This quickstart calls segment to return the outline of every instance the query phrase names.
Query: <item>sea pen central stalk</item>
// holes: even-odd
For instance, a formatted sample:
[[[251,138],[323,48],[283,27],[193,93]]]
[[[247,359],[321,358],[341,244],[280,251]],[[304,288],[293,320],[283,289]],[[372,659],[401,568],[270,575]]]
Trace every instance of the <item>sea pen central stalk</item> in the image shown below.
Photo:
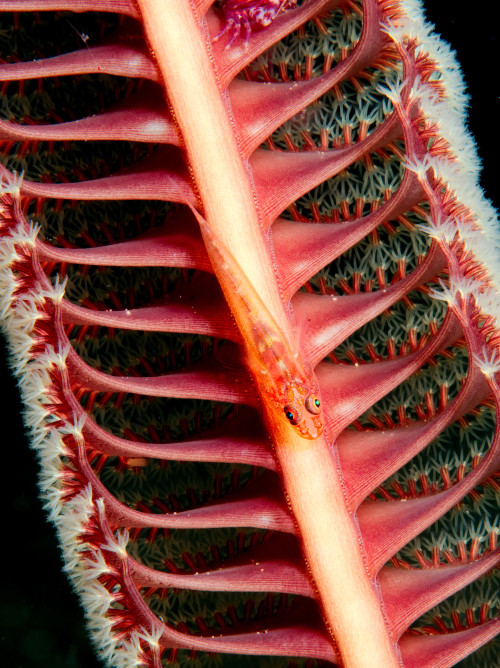
[[[234,291],[234,276],[229,275],[233,263],[252,286],[252,293],[259,295],[287,348],[293,352],[295,345],[287,312],[281,300],[268,246],[262,232],[248,168],[242,158],[223,94],[219,86],[203,33],[189,0],[138,0],[148,39],[161,72],[170,104],[183,137],[188,160],[203,206],[202,214],[209,228],[210,242],[207,249],[216,273],[247,348],[249,364],[261,393],[265,422],[273,441],[290,507],[295,517],[304,552],[320,598],[325,618],[335,638],[344,665],[349,668],[394,668],[400,665],[390,640],[378,597],[366,573],[357,530],[345,505],[339,476],[324,434],[312,440],[303,439],[287,421],[283,410],[266,396],[266,390],[258,385],[258,370],[263,366],[258,350],[250,341],[249,333],[254,327],[251,314],[259,311],[250,294],[243,300]],[[219,262],[225,248],[231,251],[231,262]]]

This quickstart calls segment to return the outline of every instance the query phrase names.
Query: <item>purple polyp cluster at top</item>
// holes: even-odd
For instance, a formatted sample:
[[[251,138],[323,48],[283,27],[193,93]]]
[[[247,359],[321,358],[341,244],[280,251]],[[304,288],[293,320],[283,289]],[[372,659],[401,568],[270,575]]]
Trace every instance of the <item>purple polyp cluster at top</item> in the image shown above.
[[[296,5],[296,0],[226,0],[222,5],[226,22],[226,24],[222,31],[216,36],[215,40],[219,39],[225,33],[231,31],[232,35],[230,40],[226,46],[227,49],[239,34],[244,30],[245,42],[245,48],[246,48],[250,34],[256,26],[266,27],[274,20],[281,11],[288,8]]]

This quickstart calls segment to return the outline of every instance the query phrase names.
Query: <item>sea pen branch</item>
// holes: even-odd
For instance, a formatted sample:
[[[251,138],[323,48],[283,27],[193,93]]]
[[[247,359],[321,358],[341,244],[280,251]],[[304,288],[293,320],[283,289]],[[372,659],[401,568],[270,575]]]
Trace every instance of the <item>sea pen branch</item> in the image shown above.
[[[163,77],[171,106],[182,135],[212,241],[205,236],[209,257],[228,247],[235,261],[231,265],[244,275],[265,304],[279,331],[284,349],[293,350],[295,345],[287,310],[281,299],[269,252],[265,244],[249,173],[240,151],[222,91],[217,81],[206,43],[190,3],[141,0],[139,4],[148,39]],[[287,420],[283,411],[261,392],[265,423],[272,437],[290,507],[294,515],[306,557],[322,606],[324,615],[337,642],[343,663],[351,668],[388,668],[400,665],[390,638],[378,595],[365,567],[358,530],[346,506],[340,478],[325,434],[311,440],[303,438]],[[249,334],[255,324],[249,308],[243,309],[233,292],[235,276],[229,277],[227,268],[214,261],[214,267],[244,341],[252,339]],[[247,347],[248,366],[252,370],[258,388],[258,371],[262,366],[253,346]]]

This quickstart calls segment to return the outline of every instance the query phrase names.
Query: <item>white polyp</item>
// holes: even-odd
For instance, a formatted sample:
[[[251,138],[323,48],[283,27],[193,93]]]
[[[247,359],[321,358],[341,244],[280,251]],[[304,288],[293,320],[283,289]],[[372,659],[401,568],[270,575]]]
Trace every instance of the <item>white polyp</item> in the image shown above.
[[[136,631],[137,636],[147,642],[150,646],[155,647],[159,647],[159,641],[161,637],[163,632],[163,628],[158,625],[149,630],[142,626]]]
[[[448,243],[448,244],[452,243],[457,233],[456,229],[451,220],[441,224],[436,224],[429,218],[429,224],[419,224],[418,227],[430,237],[439,241]]]
[[[73,422],[65,422],[63,426],[59,429],[62,434],[69,434],[73,436],[77,441],[84,441],[82,433],[86,420],[86,415],[82,414],[78,417],[73,413]]]
[[[481,355],[474,354],[474,361],[483,374],[489,378],[494,378],[496,374],[500,371],[500,356],[495,349],[490,349],[489,351],[484,347]]]
[[[115,553],[123,559],[127,559],[128,555],[126,548],[129,541],[129,531],[125,529],[116,531],[115,536],[116,540],[109,539],[106,544],[102,544],[101,548]]]
[[[15,197],[19,197],[24,176],[24,172],[22,170],[19,174],[15,171],[9,174],[9,178],[5,181],[3,180],[3,176],[0,176],[0,196],[8,194],[15,198]]]
[[[12,243],[16,244],[25,245],[29,247],[33,247],[35,245],[37,236],[40,230],[40,225],[34,223],[30,221],[27,229],[25,225],[19,225],[18,227],[11,230],[10,235]]]
[[[383,83],[379,84],[376,89],[380,94],[385,95],[389,99],[390,99],[394,106],[402,105],[401,95],[408,83],[406,79],[404,80],[398,79],[394,81],[387,79]]]
[[[96,613],[100,617],[106,614],[113,602],[113,597],[104,586],[96,578],[84,584],[81,596],[85,604],[85,608],[90,617]]]
[[[55,279],[54,285],[50,288],[41,290],[40,294],[51,300],[55,303],[60,303],[64,297],[67,281],[67,277],[63,277],[62,281],[58,274]]]
[[[60,354],[55,352],[54,347],[50,345],[46,345],[45,352],[37,356],[36,360],[33,360],[33,365],[37,365],[39,367],[44,369],[49,370],[54,366],[60,367],[62,362],[62,366],[63,368],[65,359],[63,356],[62,360]]]
[[[0,270],[7,267],[10,267],[13,262],[18,258],[16,248],[14,244],[8,239],[3,240],[0,249]]]
[[[477,180],[480,163],[471,134],[464,127],[462,114],[452,107],[446,99],[441,100],[435,90],[427,83],[422,83],[420,79],[416,79],[411,91],[412,98],[418,101],[422,110],[430,125],[436,125],[439,130],[439,134],[450,144],[450,148],[461,168],[471,174]]]
[[[444,301],[450,305],[456,305],[456,292],[453,292],[443,281],[439,280],[439,290],[434,288],[429,291],[429,296],[440,301]]]
[[[92,558],[88,557],[85,560],[85,577],[90,580],[98,577],[103,574],[111,572],[111,570],[106,561],[102,552],[94,548],[89,551],[92,553]]]
[[[141,647],[139,638],[135,632],[133,632],[128,640],[123,642],[120,647],[117,648],[114,654],[113,663],[118,668],[134,668],[138,666],[144,666],[149,664],[145,657]]]
[[[415,173],[421,181],[426,181],[427,177],[427,172],[430,166],[429,159],[427,155],[425,155],[422,160],[416,158],[412,158],[408,156],[405,157],[404,164],[405,168]]]
[[[463,298],[465,298],[470,295],[474,296],[480,293],[484,284],[480,281],[460,275],[451,275],[449,279],[449,286],[450,290],[453,294],[460,293]]]

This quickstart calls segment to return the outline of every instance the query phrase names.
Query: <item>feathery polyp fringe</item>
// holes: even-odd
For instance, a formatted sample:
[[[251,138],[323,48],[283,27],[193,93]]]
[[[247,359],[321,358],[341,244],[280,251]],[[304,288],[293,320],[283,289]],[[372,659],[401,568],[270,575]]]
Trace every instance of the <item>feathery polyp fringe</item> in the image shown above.
[[[30,433],[32,446],[38,454],[40,464],[39,487],[44,507],[58,534],[67,573],[81,599],[96,649],[107,663],[118,668],[159,665],[160,655],[158,640],[162,632],[161,624],[147,628],[138,623],[128,624],[126,629],[117,628],[116,620],[106,615],[117,603],[122,604],[123,598],[119,592],[120,572],[108,563],[110,552],[126,560],[126,535],[118,532],[116,536],[104,535],[102,524],[106,522],[103,499],[93,499],[92,487],[79,476],[76,464],[78,446],[82,445],[85,416],[77,416],[65,401],[62,387],[69,345],[54,345],[56,319],[60,317],[58,309],[64,294],[65,282],[56,281],[53,287],[44,276],[37,275],[35,259],[35,242],[38,228],[24,220],[20,213],[20,190],[22,177],[14,174],[11,180],[0,183],[0,310],[2,314],[2,326],[10,347],[11,367],[17,377],[24,404],[24,422]],[[36,330],[40,322],[44,324],[43,331]]]

